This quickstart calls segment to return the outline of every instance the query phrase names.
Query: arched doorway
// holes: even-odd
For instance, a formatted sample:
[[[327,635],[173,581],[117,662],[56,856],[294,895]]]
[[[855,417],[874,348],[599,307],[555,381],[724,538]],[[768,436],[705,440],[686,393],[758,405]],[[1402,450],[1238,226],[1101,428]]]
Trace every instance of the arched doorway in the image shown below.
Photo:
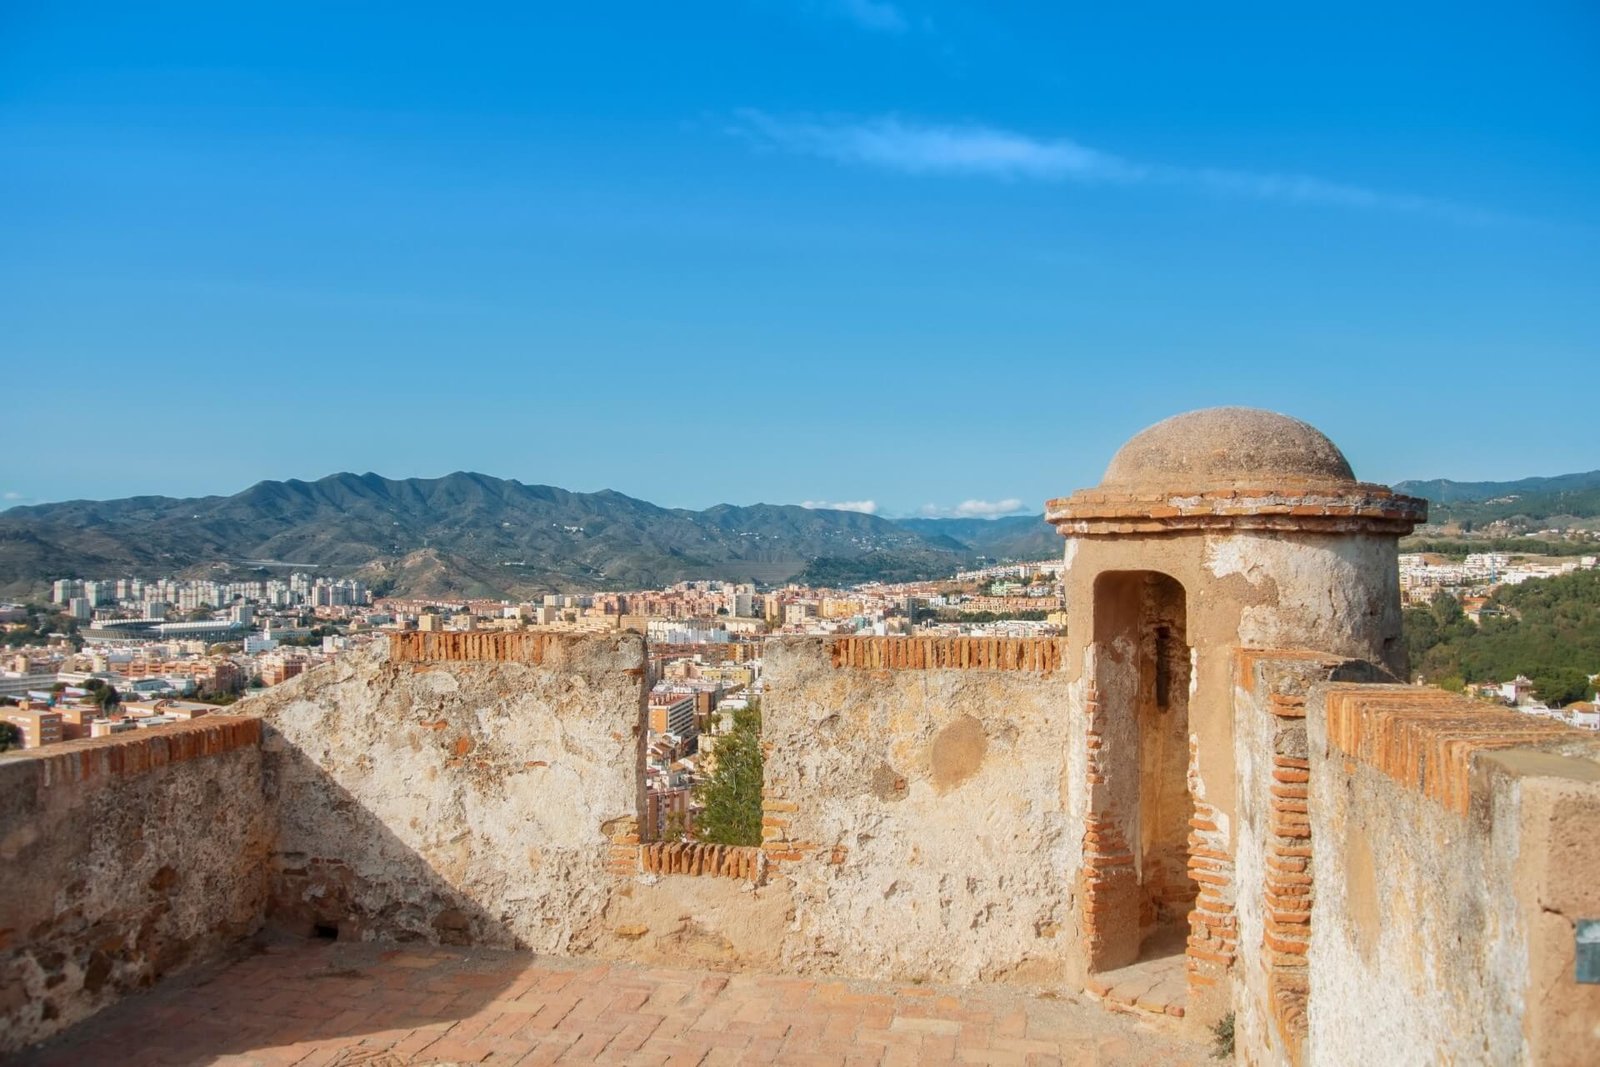
[[[1147,958],[1182,956],[1197,887],[1189,874],[1189,837],[1194,808],[1188,785],[1191,660],[1185,587],[1174,578],[1156,571],[1123,571],[1098,574],[1094,584],[1093,668],[1090,720],[1093,771],[1089,783],[1090,824],[1086,836],[1086,862],[1092,872],[1087,906],[1091,972],[1107,972]]]

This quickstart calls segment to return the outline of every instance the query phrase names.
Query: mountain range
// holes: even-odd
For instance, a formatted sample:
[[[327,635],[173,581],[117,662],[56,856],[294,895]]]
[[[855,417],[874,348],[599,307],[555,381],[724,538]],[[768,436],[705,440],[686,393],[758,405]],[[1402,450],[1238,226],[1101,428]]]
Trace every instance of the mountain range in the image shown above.
[[[718,506],[699,511],[664,508],[611,490],[585,494],[460,471],[442,478],[391,480],[375,474],[340,473],[315,481],[263,481],[235,495],[184,499],[147,497],[15,507],[0,513],[0,594],[33,595],[52,578],[275,573],[295,568],[364,578],[378,588],[414,595],[531,595],[545,591],[650,587],[685,579],[858,581],[942,576],[1000,550],[1040,559],[1055,552],[1060,538],[1037,516],[991,522],[916,520],[903,523],[861,513],[786,505]]]
[[[1600,516],[1600,470],[1549,477],[1533,477],[1510,481],[1458,482],[1446,479],[1402,481],[1394,486],[1397,491],[1426,498],[1431,502],[1430,521],[1436,524],[1451,522],[1484,522],[1502,519],[1525,519],[1537,522],[1562,518],[1580,519]]]
[[[1047,559],[1060,551],[1060,538],[1039,514],[988,519],[887,518],[854,512],[785,505],[717,506],[700,511],[666,508],[610,490],[587,494],[462,471],[441,478],[392,480],[375,474],[340,473],[314,481],[263,481],[235,495],[194,498],[143,497],[21,506],[0,512],[0,595],[34,596],[54,577],[281,574],[292,568],[364,578],[376,588],[412,595],[527,596],[550,591],[639,588],[698,578],[826,584],[940,577],[982,561]],[[1433,521],[1600,516],[1600,471],[1506,482],[1405,481],[1394,488],[1433,501]]]

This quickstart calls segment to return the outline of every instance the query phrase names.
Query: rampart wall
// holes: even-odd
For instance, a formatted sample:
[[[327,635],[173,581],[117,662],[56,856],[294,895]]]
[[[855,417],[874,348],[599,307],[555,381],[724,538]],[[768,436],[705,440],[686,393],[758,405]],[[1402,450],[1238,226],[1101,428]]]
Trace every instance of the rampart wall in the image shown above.
[[[639,635],[401,635],[189,725],[0,759],[0,1048],[39,1040],[165,974],[223,951],[267,922],[303,935],[513,947],[566,955],[914,981],[1093,987],[1094,872],[1113,861],[1089,805],[1096,785],[1139,764],[1108,768],[1104,719],[1127,714],[1071,674],[1056,640],[796,638],[770,642],[765,664],[763,842],[743,847],[640,840],[647,648]],[[1420,688],[1372,684],[1382,672],[1364,662],[1313,651],[1232,650],[1231,749],[1201,757],[1190,734],[1187,871],[1198,893],[1188,914],[1188,1009],[1201,1020],[1235,1012],[1239,1047],[1252,1062],[1595,1062],[1600,987],[1573,983],[1575,919],[1600,916],[1600,741],[1553,724]],[[1206,790],[1221,781],[1233,802],[1222,810]]]
[[[1066,817],[1066,699],[1054,640],[795,639],[771,644],[766,666],[764,839],[760,847],[721,847],[640,841],[637,816],[644,684],[643,639],[511,634],[409,634],[367,659],[352,658],[285,684],[248,704],[266,722],[265,783],[280,828],[271,875],[271,918],[302,932],[526,947],[540,951],[928,980],[1045,979],[1063,974],[1075,943],[1065,936],[1077,845]]]
[[[1315,688],[1308,703],[1312,761],[1310,819],[1318,857],[1310,946],[1309,1062],[1590,1064],[1600,1060],[1600,986],[1575,983],[1574,920],[1600,915],[1600,857],[1592,843],[1600,819],[1600,742],[1552,722],[1416,687],[1333,685]]]
[[[583,946],[606,909],[610,834],[633,830],[639,808],[644,642],[634,634],[600,639],[517,634],[409,634],[377,647],[373,656],[347,658],[274,688],[243,706],[264,721],[265,792],[279,828],[270,873],[270,918],[301,932],[332,928],[341,936],[516,947],[551,953],[571,952]]]
[[[1240,650],[1235,651],[1234,759],[1237,770],[1237,819],[1228,838],[1229,861],[1214,860],[1231,875],[1226,885],[1202,885],[1202,895],[1191,918],[1190,985],[1207,983],[1209,969],[1200,966],[1222,955],[1231,963],[1231,989],[1225,1000],[1234,1012],[1237,1046],[1254,1050],[1261,1063],[1303,1063],[1312,983],[1308,956],[1313,939],[1312,913],[1319,871],[1328,860],[1326,841],[1313,833],[1310,788],[1314,756],[1308,734],[1308,697],[1314,687],[1332,680],[1368,681],[1382,676],[1380,670],[1365,662],[1308,650]],[[1196,838],[1191,846],[1212,845]]]
[[[771,641],[766,656],[763,737],[766,750],[766,851],[782,860],[781,873],[792,887],[795,928],[784,954],[787,967],[802,971],[945,981],[1009,980],[1035,982],[1062,978],[1077,959],[1070,909],[1082,828],[1070,815],[1069,698],[1056,640],[816,639]]]
[[[0,758],[0,1054],[43,1040],[118,998],[190,965],[214,957],[258,929],[263,919],[271,825],[262,790],[261,723],[251,718],[218,716],[136,735],[70,742]]]

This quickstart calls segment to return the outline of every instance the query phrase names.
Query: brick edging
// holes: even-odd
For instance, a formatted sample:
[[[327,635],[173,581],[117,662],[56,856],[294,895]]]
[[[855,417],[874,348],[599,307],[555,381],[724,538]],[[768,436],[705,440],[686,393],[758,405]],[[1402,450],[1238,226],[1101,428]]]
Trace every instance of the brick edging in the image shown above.
[[[70,785],[79,785],[100,779],[131,777],[170,765],[259,745],[261,737],[261,719],[251,716],[225,716],[209,715],[190,722],[138,729],[136,733],[70,741],[50,745],[0,761],[0,781],[10,783],[29,776],[38,790]]]
[[[834,668],[888,669],[895,670],[947,669],[1027,671],[1049,674],[1060,668],[1063,661],[1063,642],[1055,638],[947,637],[847,637],[831,639],[828,644],[830,662]]]

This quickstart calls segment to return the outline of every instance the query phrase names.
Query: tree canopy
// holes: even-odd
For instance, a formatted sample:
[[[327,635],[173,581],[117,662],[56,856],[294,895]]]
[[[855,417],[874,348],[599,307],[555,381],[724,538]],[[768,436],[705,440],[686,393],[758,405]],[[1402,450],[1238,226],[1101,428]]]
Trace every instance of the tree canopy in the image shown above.
[[[750,707],[733,712],[733,728],[715,741],[715,769],[695,787],[696,801],[702,808],[694,823],[695,837],[707,842],[731,845],[757,845],[761,843],[763,768],[764,761],[760,745],[761,713],[758,701],[752,701]]]
[[[1404,614],[1404,631],[1412,671],[1442,685],[1450,678],[1466,683],[1510,680],[1520,674],[1533,681],[1538,698],[1557,706],[1583,699],[1593,692],[1587,676],[1600,671],[1600,571],[1590,570],[1503,587],[1490,596],[1480,616],[1481,625],[1474,625],[1451,594],[1440,592],[1428,607],[1410,608]]]

